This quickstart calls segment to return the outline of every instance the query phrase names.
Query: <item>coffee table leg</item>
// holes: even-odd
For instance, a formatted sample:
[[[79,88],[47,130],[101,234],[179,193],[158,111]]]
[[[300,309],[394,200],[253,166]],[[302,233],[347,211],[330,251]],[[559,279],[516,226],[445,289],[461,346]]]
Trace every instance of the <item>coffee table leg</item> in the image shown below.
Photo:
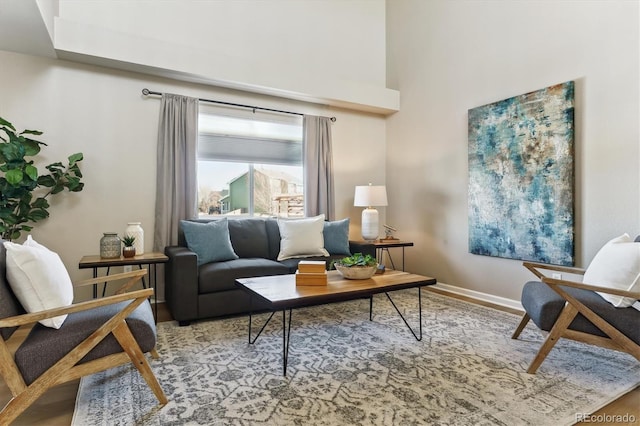
[[[385,294],[404,322],[407,327],[411,332],[416,339],[416,340],[421,341],[422,339],[422,318],[421,295],[421,287],[418,287],[418,293],[419,315],[419,335],[417,335],[404,317],[391,298],[388,293],[385,292]]]
[[[249,344],[254,344],[265,328],[267,324],[268,324],[275,313],[275,311],[271,312],[271,314],[264,324],[263,325],[258,333],[253,340],[251,339],[252,325],[252,312],[250,309],[249,317],[249,321],[248,340]]]
[[[372,321],[372,316],[373,300],[373,296],[372,294],[369,298],[370,304],[370,321]]]
[[[293,310],[289,309],[289,320],[287,325],[286,319],[285,310],[282,311],[283,321],[283,375],[286,376],[287,367],[288,361],[288,354],[290,338],[291,318],[292,311]]]

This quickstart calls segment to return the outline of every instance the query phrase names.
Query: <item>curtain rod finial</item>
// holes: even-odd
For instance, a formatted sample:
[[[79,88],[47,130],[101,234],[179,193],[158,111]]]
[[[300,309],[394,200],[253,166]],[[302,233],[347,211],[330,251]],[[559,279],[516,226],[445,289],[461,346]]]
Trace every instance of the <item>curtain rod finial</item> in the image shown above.
[[[142,94],[145,96],[148,96],[150,92],[147,88],[143,88],[142,90]]]

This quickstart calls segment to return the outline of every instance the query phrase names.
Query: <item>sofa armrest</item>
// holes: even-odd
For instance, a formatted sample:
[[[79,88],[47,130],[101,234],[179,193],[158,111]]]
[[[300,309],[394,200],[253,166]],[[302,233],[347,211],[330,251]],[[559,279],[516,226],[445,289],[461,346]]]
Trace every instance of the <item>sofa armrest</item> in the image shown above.
[[[373,258],[377,258],[376,247],[371,243],[364,241],[353,241],[349,240],[349,247],[351,254],[360,253],[366,256],[368,254],[372,256]]]
[[[178,246],[166,246],[165,253],[169,259],[165,266],[165,297],[167,305],[174,320],[182,322],[187,322],[198,318],[198,276],[197,255],[186,247]]]

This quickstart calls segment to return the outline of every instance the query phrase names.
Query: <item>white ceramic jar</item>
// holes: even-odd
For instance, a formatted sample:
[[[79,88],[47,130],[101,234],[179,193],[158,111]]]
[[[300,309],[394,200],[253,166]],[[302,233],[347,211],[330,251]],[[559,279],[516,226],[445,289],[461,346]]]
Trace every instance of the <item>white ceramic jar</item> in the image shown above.
[[[142,255],[144,252],[144,232],[140,222],[129,222],[125,230],[124,235],[129,235],[135,237],[134,246],[136,250],[135,253],[137,255]]]

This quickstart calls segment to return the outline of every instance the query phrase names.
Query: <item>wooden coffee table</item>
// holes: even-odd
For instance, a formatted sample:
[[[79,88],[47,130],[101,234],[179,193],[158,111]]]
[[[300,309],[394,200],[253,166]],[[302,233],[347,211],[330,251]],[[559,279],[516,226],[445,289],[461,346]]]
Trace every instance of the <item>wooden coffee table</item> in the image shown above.
[[[422,338],[422,320],[421,287],[437,284],[435,279],[430,277],[392,270],[387,270],[384,274],[376,275],[370,279],[362,280],[346,280],[336,271],[328,271],[328,282],[326,286],[296,286],[295,275],[281,275],[239,279],[235,281],[237,285],[249,293],[252,306],[254,297],[266,303],[271,314],[256,336],[252,340],[252,307],[249,315],[249,344],[254,344],[266,326],[277,311],[282,311],[283,325],[283,372],[286,377],[292,309],[346,301],[362,298],[369,298],[370,306],[370,315],[368,319],[372,320],[373,295],[384,293],[413,335],[419,342]],[[418,287],[419,327],[419,333],[415,333],[389,295],[389,292]],[[286,310],[290,312],[286,320]]]

